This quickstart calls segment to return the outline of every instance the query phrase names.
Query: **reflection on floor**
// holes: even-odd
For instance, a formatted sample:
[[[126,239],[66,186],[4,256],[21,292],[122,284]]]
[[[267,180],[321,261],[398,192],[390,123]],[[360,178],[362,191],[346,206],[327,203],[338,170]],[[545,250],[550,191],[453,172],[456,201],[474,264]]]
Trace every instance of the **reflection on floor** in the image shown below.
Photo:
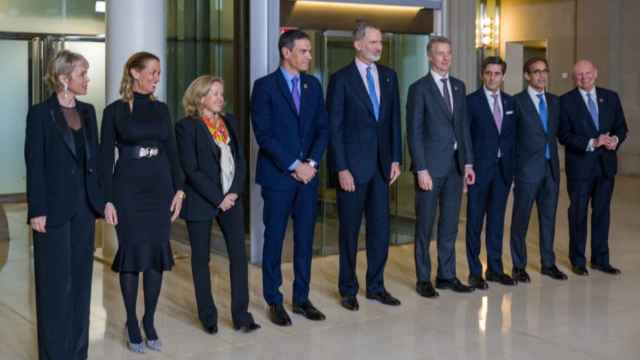
[[[640,309],[637,305],[640,298],[640,245],[638,241],[640,202],[640,178],[620,178],[617,183],[611,236],[613,263],[623,269],[622,277],[612,277],[593,271],[589,277],[579,278],[571,274],[568,282],[557,282],[539,276],[536,226],[531,227],[529,242],[531,284],[511,289],[493,284],[488,291],[459,296],[443,290],[439,299],[429,300],[418,297],[414,290],[413,250],[411,244],[392,248],[386,275],[386,285],[390,292],[403,300],[403,305],[394,309],[360,297],[360,312],[350,313],[338,306],[336,282],[338,272],[336,255],[314,259],[311,299],[329,318],[323,323],[313,323],[293,314],[293,327],[279,328],[268,323],[261,294],[261,274],[259,268],[251,266],[251,310],[264,328],[250,335],[235,333],[230,325],[227,261],[216,256],[212,263],[214,288],[220,314],[220,333],[212,336],[202,331],[196,318],[192,283],[188,260],[179,262],[174,271],[167,274],[158,311],[157,326],[165,346],[163,353],[132,354],[123,347],[124,310],[116,276],[105,266],[95,263],[92,301],[90,359],[416,359],[639,359],[640,355]],[[0,241],[0,359],[36,359],[33,265],[24,220],[25,206],[11,205],[6,207],[11,235],[10,242]],[[566,202],[563,198],[558,212],[557,255],[560,267],[568,272]],[[464,252],[464,236],[460,236],[457,246],[459,276],[466,279],[467,267]],[[290,295],[292,272],[288,264],[285,268],[285,292]],[[359,278],[364,282],[365,255],[359,254]],[[505,262],[509,270],[508,241],[505,241]]]

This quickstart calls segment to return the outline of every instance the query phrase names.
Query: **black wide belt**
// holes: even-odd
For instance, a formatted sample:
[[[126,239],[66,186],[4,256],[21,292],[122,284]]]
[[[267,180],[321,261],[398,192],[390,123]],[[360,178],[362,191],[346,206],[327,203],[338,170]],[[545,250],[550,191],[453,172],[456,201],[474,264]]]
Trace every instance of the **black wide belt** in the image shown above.
[[[119,156],[125,158],[135,159],[152,158],[158,156],[160,153],[160,149],[157,147],[133,146],[119,146]]]

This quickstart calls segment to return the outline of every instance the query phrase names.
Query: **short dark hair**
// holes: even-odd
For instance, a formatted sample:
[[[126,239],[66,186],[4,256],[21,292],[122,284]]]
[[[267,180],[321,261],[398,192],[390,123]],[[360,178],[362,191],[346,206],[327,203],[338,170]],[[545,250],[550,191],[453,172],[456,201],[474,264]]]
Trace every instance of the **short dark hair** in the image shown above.
[[[444,36],[433,36],[431,37],[430,37],[429,41],[426,47],[427,54],[430,54],[434,44],[439,43],[443,43],[447,44],[451,47],[452,45],[451,40],[448,38]]]
[[[282,33],[279,38],[278,43],[278,47],[280,56],[280,60],[284,60],[283,51],[285,47],[291,51],[294,47],[296,40],[305,39],[310,40],[309,35],[303,31],[295,29],[291,29],[293,30],[288,30]]]
[[[523,67],[523,73],[529,73],[530,75],[531,71],[530,70],[532,65],[538,62],[543,62],[547,68],[548,70],[549,66],[548,62],[545,58],[541,57],[532,57],[526,61]]]
[[[484,73],[484,72],[488,66],[489,65],[499,65],[501,66],[503,75],[506,74],[507,66],[506,62],[500,57],[498,56],[491,56],[484,59],[481,66],[481,72]]]

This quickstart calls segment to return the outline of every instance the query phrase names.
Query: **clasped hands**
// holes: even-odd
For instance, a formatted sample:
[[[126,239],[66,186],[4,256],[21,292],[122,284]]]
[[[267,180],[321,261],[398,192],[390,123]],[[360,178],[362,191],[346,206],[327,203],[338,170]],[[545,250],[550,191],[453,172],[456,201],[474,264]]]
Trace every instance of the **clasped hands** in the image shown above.
[[[297,181],[301,182],[305,184],[309,183],[317,174],[317,169],[313,166],[307,162],[300,162],[291,174],[292,177]]]
[[[610,136],[608,132],[606,134],[602,134],[597,138],[595,138],[593,144],[593,148],[595,149],[599,147],[604,147],[608,150],[615,150],[618,144],[618,138],[615,136]]]
[[[428,170],[424,169],[417,172],[417,178],[418,186],[421,190],[425,191],[429,191],[433,190],[433,181]],[[464,188],[465,193],[468,187],[475,183],[475,173],[471,165],[465,165]]]

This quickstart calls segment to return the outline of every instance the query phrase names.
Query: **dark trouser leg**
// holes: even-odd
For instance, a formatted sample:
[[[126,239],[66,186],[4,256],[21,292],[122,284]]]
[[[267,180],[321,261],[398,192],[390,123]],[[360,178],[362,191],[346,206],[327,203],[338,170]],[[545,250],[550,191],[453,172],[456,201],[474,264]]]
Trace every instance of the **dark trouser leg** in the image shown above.
[[[555,233],[555,224],[558,198],[559,186],[557,181],[553,179],[550,165],[547,164],[545,176],[542,185],[537,193],[536,202],[538,210],[539,222],[540,243],[541,263],[542,267],[549,267],[555,265],[554,241]]]
[[[359,287],[356,271],[356,262],[360,229],[367,190],[369,183],[357,184],[354,192],[347,192],[340,189],[337,190],[337,199],[339,222],[339,244],[340,248],[339,261],[339,292],[342,297],[354,296],[358,293]]]
[[[388,255],[390,235],[390,228],[389,223],[390,219],[389,202],[389,186],[383,175],[376,171],[370,183],[365,203],[366,221],[366,238],[367,272],[366,276],[367,286],[367,293],[374,294],[384,291],[384,271]]]
[[[188,221],[187,228],[191,245],[191,266],[199,319],[206,328],[217,324],[217,310],[212,296],[210,272],[209,266],[210,254],[210,242],[212,221],[202,221],[194,222]]]
[[[572,265],[581,267],[586,265],[585,251],[587,236],[587,218],[590,193],[594,182],[589,180],[577,180],[567,179],[567,185],[570,202],[568,210],[569,232],[569,257]]]
[[[253,319],[248,312],[249,299],[248,268],[245,247],[243,208],[239,201],[234,206],[225,212],[219,213],[217,220],[224,236],[229,258],[229,267],[231,291],[231,305],[232,321],[236,327],[253,322]]]
[[[264,201],[263,214],[263,221],[265,228],[264,233],[263,256],[262,261],[263,295],[267,304],[283,304],[283,297],[279,289],[282,284],[281,261],[283,243],[287,225],[288,219],[290,215],[295,191],[275,191],[262,188],[262,196]]]
[[[481,236],[484,219],[488,204],[487,205],[491,185],[495,180],[487,179],[481,183],[477,182],[473,185],[469,187],[468,193],[467,206],[466,241],[466,250],[470,276],[482,276],[482,265],[479,257],[481,250]]]
[[[490,194],[490,198],[488,207],[486,233],[488,269],[492,272],[497,273],[503,273],[502,255],[504,236],[504,221],[507,201],[511,186],[511,182],[506,183],[500,171],[498,171],[491,187]]]
[[[72,285],[71,280],[71,250],[71,221],[59,226],[46,228],[46,233],[33,232],[35,279],[37,319],[38,347],[40,360],[56,360],[71,359],[70,340],[72,325],[70,321],[73,313],[71,294]]]
[[[157,305],[161,289],[163,273],[152,269],[144,271],[143,278],[144,295],[145,305],[145,311],[143,319],[143,325],[147,339],[152,340],[157,340],[158,336],[154,324],[154,319]]]
[[[307,185],[299,184],[293,204],[294,242],[294,271],[293,298],[292,300],[294,304],[302,304],[308,300],[310,279],[311,277],[311,265],[313,253],[313,242],[315,230],[315,225],[318,190],[316,184],[309,184]]]
[[[592,201],[592,241],[591,262],[600,265],[610,265],[609,250],[608,242],[610,221],[610,210],[611,200],[614,188],[614,178],[607,178],[601,175],[597,180],[594,187]]]
[[[136,312],[136,306],[139,281],[139,273],[129,272],[120,272],[119,278],[120,280],[120,284],[127,316],[126,324],[129,338],[129,341],[133,343],[142,343],[142,337],[138,323]]]
[[[524,269],[527,264],[527,251],[526,238],[532,207],[539,187],[539,183],[532,183],[516,180],[514,192],[514,200],[512,217],[510,245],[513,264],[514,268]]]
[[[429,191],[422,191],[416,184],[415,193],[415,203],[416,215],[414,252],[416,273],[418,282],[424,282],[431,281],[431,262],[429,250],[433,226],[435,221],[437,206],[437,200],[442,187],[443,178],[433,178],[433,189]]]
[[[437,243],[438,253],[438,277],[441,279],[452,279],[456,277],[455,242],[457,238],[458,231],[459,215],[461,204],[463,182],[463,178],[453,166],[447,177],[440,194],[440,204],[439,211]]]

